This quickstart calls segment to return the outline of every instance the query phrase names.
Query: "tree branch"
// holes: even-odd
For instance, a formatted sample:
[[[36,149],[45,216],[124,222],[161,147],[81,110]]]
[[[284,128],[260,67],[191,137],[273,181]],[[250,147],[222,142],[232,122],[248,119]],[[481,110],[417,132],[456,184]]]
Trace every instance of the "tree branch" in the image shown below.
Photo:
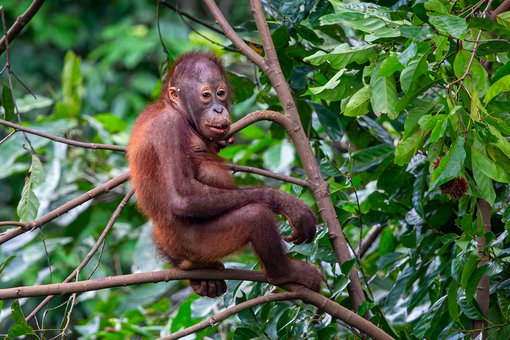
[[[362,258],[366,252],[379,236],[386,225],[384,224],[378,224],[371,229],[365,237],[361,240],[360,245],[356,252],[358,254],[359,258]]]
[[[94,150],[99,149],[109,150],[116,151],[126,151],[126,148],[121,146],[102,144],[90,143],[77,141],[53,135],[36,130],[24,127],[20,125],[12,123],[6,120],[0,119],[0,124],[14,129],[16,131],[21,131],[42,137],[58,142],[74,146],[92,149]]]
[[[490,256],[488,252],[485,234],[491,230],[491,223],[490,218],[491,208],[489,204],[486,200],[479,198],[477,202],[478,210],[477,215],[478,229],[484,234],[477,238],[478,254],[479,260],[478,267],[482,266],[490,260]],[[480,332],[483,330],[483,339],[487,339],[487,329],[488,325],[487,321],[489,316],[490,289],[490,281],[488,275],[483,275],[478,284],[477,291],[476,300],[484,320],[475,320],[473,324],[475,331]]]
[[[219,270],[211,269],[206,269],[183,271],[185,270],[167,270],[112,276],[101,278],[74,282],[49,284],[43,285],[25,286],[2,289],[0,289],[0,300],[52,295],[56,295],[78,293],[98,290],[108,288],[147,283],[154,283],[173,280],[244,280],[260,282],[265,282],[265,277],[261,271],[236,270],[232,269]]]
[[[13,24],[9,29],[5,35],[0,39],[0,56],[6,49],[7,44],[13,40],[22,30],[38,11],[44,2],[44,0],[34,0],[27,10],[23,14],[17,18]]]
[[[307,188],[309,187],[309,182],[305,180],[272,172],[268,170],[247,166],[243,166],[231,164],[227,165],[229,169],[235,172],[243,172],[256,174],[271,178],[298,185]]]
[[[286,122],[287,118],[283,115],[277,111],[265,110],[258,110],[248,114],[236,122],[232,124],[230,129],[225,138],[227,138],[231,136],[250,125],[254,123],[262,120],[266,120],[275,122],[283,126],[287,124]]]
[[[129,179],[129,173],[124,173],[85,193],[77,197],[45,215],[31,222],[26,222],[18,228],[10,229],[4,232],[0,233],[0,245],[28,231],[42,226],[72,209],[101,194],[109,191],[125,182]],[[24,222],[16,222],[20,224]],[[12,223],[11,221],[6,223]]]
[[[505,0],[492,12],[491,16],[490,16],[492,20],[496,20],[497,15],[506,11],[510,10],[510,0]]]
[[[184,271],[175,269],[176,270],[168,270],[113,276],[77,282],[17,287],[4,289],[0,289],[0,300],[39,296],[65,294],[77,293],[115,287],[147,283],[154,283],[173,280],[246,280],[258,282],[266,282],[264,275],[261,271],[256,271],[229,269],[220,270],[212,269],[204,269]],[[282,285],[284,289],[294,292],[296,298],[313,305],[334,317],[343,321],[375,339],[392,339],[390,336],[370,322],[333,301],[304,287],[294,284]]]
[[[85,258],[77,267],[63,282],[64,283],[69,282],[79,275],[83,268],[87,265],[94,255],[98,250],[108,234],[117,219],[125,206],[134,193],[132,189],[124,198],[118,206],[112,215],[105,228]],[[26,317],[26,321],[30,320],[52,299],[54,295],[49,295]]]

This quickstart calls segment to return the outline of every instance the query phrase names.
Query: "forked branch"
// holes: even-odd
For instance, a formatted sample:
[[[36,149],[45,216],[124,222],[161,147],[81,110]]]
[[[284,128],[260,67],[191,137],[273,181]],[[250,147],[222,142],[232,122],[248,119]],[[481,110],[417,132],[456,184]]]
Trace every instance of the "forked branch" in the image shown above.
[[[277,93],[283,108],[285,119],[281,123],[293,142],[299,155],[322,217],[328,229],[331,242],[338,262],[342,263],[352,258],[349,248],[336,215],[328,189],[328,185],[321,176],[320,169],[312,150],[308,139],[301,124],[300,117],[288,85],[283,75],[261,4],[259,0],[251,0],[251,9],[264,47],[265,57],[263,58],[248,47],[236,33],[220,11],[214,0],[203,0],[216,21],[236,47],[250,60],[260,67],[268,77]],[[358,275],[357,269],[353,268],[349,276],[350,282],[348,289],[353,302],[355,312],[365,298]]]

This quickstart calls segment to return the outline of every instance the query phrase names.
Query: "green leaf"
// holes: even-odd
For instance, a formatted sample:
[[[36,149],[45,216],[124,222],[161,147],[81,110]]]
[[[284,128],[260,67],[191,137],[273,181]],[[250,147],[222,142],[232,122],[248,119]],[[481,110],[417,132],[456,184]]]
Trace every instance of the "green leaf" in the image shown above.
[[[510,31],[510,11],[506,11],[497,15],[496,20],[499,24],[505,27],[506,27],[506,29]]]
[[[18,299],[11,304],[11,317],[15,324],[9,328],[8,336],[11,338],[14,338],[25,335],[36,335],[34,330],[26,321],[22,311]]]
[[[294,146],[286,139],[272,146],[263,153],[263,161],[266,168],[276,172],[284,172],[288,170],[294,162],[295,156]]]
[[[344,134],[342,125],[337,114],[328,109],[327,107],[318,103],[312,102],[313,109],[316,113],[318,118],[326,133],[332,140],[340,140]]]
[[[473,273],[479,260],[477,256],[475,255],[471,255],[467,260],[464,265],[462,270],[461,279],[460,285],[462,289],[466,289],[467,286],[472,273]]]
[[[281,48],[287,46],[287,44],[289,40],[289,35],[287,26],[283,25],[282,25],[277,28],[277,29],[273,31],[272,35],[272,39],[276,48]]]
[[[440,1],[442,0],[427,0],[424,5],[425,9],[430,10],[428,11],[433,11],[444,14],[448,14],[449,12],[448,8]]]
[[[1,116],[0,114],[0,118],[2,118],[8,121],[11,121],[14,115],[14,111],[15,109],[12,94],[8,86],[3,86],[2,91],[1,103],[2,105],[3,111]]]
[[[328,53],[323,51],[319,51],[312,55],[303,59],[309,62],[313,65],[319,65],[326,62],[330,63],[333,68],[337,69],[341,69],[353,62],[355,62],[360,65],[366,63],[373,55],[375,45],[367,45],[355,47],[351,47],[345,43],[336,47],[332,52]]]
[[[465,295],[464,297],[459,297],[458,303],[460,307],[462,312],[469,318],[473,320],[479,320],[483,318],[475,302],[476,301],[467,302]]]
[[[336,13],[323,16],[320,20],[321,25],[338,25],[338,24],[356,29],[366,33],[365,40],[369,42],[382,38],[394,38],[400,36],[400,26],[409,22],[401,21],[393,21],[378,13],[363,13],[359,11],[354,11],[344,7],[342,10],[336,10]],[[338,2],[335,2],[336,7],[341,6]]]
[[[81,95],[83,91],[83,80],[80,68],[80,57],[76,56],[72,51],[67,51],[64,62],[64,66],[61,77],[63,97],[62,101],[56,103],[55,114],[56,118],[65,117],[71,117],[76,115],[80,112],[81,106]]]
[[[489,158],[486,154],[486,150],[484,145],[480,141],[480,137],[475,133],[475,137],[471,151],[471,155],[473,167],[477,167],[481,172],[490,178],[496,181],[503,183],[510,183],[510,174],[500,165]]]
[[[253,81],[246,77],[237,74],[233,72],[228,72],[227,75],[232,89],[234,89],[233,94],[233,99],[232,99],[234,103],[239,103],[245,101],[253,95],[254,86]]]
[[[343,113],[345,116],[354,117],[363,115],[368,113],[369,101],[371,93],[371,89],[369,85],[366,85],[351,96],[346,105]]]
[[[346,69],[341,69],[343,70],[338,71],[326,84],[322,86],[309,88],[309,91],[314,94],[320,96],[321,93],[328,90],[332,90],[340,84],[340,78],[344,73]]]
[[[355,153],[352,157],[353,164],[351,170],[355,173],[361,172],[366,170],[383,162],[388,157],[392,156],[394,150],[393,146],[385,143],[370,147],[366,148]]]
[[[179,330],[179,329],[189,327],[195,323],[191,316],[191,305],[193,301],[199,298],[197,295],[193,294],[183,302],[181,304],[176,315],[173,319],[171,325],[171,332],[173,333]]]
[[[299,36],[315,45],[319,45],[323,43],[324,39],[320,38],[316,33],[315,31],[303,25],[297,23],[293,23],[293,26],[296,30]]]
[[[382,232],[380,237],[379,248],[379,256],[383,256],[395,250],[395,240],[392,229],[390,228],[385,228]]]
[[[457,290],[457,285],[455,281],[452,281],[449,286],[448,291],[448,310],[450,317],[454,320],[460,323],[459,310],[457,299],[458,297]]]
[[[395,79],[392,77],[383,77],[373,76],[371,79],[370,85],[372,89],[371,94],[371,103],[372,109],[376,115],[387,114],[390,119],[395,119],[398,117],[398,113],[396,110],[397,96]]]
[[[473,176],[477,185],[482,198],[486,200],[491,206],[495,203],[496,195],[493,185],[492,181],[489,177],[484,174],[479,166],[478,162],[473,161],[473,150],[471,154],[472,160],[472,166]]]
[[[402,70],[404,67],[400,62],[398,58],[397,54],[394,53],[384,59],[381,63],[379,69],[378,75],[383,77],[387,77],[392,75],[396,72]]]
[[[487,266],[486,264],[482,266],[477,268],[476,269],[472,274],[468,282],[465,291],[466,289],[466,300],[467,302],[471,302],[475,296],[476,290],[477,292],[478,285],[480,281],[487,271],[488,269],[488,264]]]
[[[348,275],[350,275],[349,274],[356,263],[356,261],[353,257],[352,259],[347,260],[340,265],[341,270],[343,274]]]
[[[396,148],[395,153],[395,161],[394,159],[395,164],[402,166],[406,165],[411,159],[417,151],[420,146],[421,138],[421,133],[417,132],[412,135],[400,141]]]
[[[432,29],[428,26],[418,26],[408,25],[404,25],[400,27],[401,35],[404,37],[409,38],[415,41],[422,42],[429,39],[434,38],[435,34]]]
[[[510,319],[510,298],[505,290],[497,290],[496,292],[497,296],[498,304],[500,310],[502,314],[507,320]]]
[[[0,265],[0,274],[1,274],[7,265],[17,256],[13,255],[10,255],[12,256],[8,256],[6,260]]]
[[[423,55],[419,60],[415,60],[410,63],[401,73],[400,78],[400,85],[404,93],[406,93],[413,88],[421,87],[422,84],[418,84],[418,79],[421,75],[426,74],[428,70],[427,63],[426,59],[427,55]]]
[[[412,205],[420,217],[424,218],[425,214],[424,213],[423,204],[424,196],[423,198],[424,193],[425,181],[426,183],[425,169],[423,166],[417,173],[413,184],[412,199]]]
[[[233,337],[233,340],[241,340],[258,338],[259,334],[253,330],[249,328],[245,327],[236,327]]]
[[[439,15],[437,16],[430,17],[429,22],[441,33],[446,34],[458,39],[464,39],[467,33],[467,26],[466,22],[464,18],[458,16],[446,15]]]
[[[429,309],[425,315],[421,318],[413,329],[413,335],[418,338],[421,339],[425,338],[425,334],[432,326],[432,322],[435,317],[440,313],[446,296],[443,296],[436,301]]]
[[[33,184],[37,185],[43,183],[45,179],[45,175],[44,168],[39,158],[34,154],[32,154],[32,161],[30,169],[29,169]]]
[[[494,83],[505,76],[510,74],[510,61],[508,61],[502,66],[497,69],[494,74],[492,78],[492,82]]]
[[[446,130],[447,125],[448,121],[447,116],[442,114],[440,114],[435,117],[441,117],[437,122],[434,128],[431,133],[428,143],[432,143],[436,142],[442,138]]]
[[[510,91],[510,75],[506,75],[500,79],[490,86],[486,94],[485,99],[485,103],[489,102],[495,97],[499,94],[505,92]]]
[[[464,148],[464,139],[462,136],[458,136],[457,140],[452,144],[450,149],[446,155],[442,158],[440,163],[437,168],[432,172],[430,179],[430,191],[436,188],[440,185],[445,183],[455,178],[460,176],[463,168],[464,162],[466,155]]]
[[[108,113],[104,113],[102,114],[98,114],[94,116],[94,119],[98,120],[104,127],[108,132],[112,133],[116,133],[124,131],[126,129],[127,125],[125,121],[119,117],[115,115]]]
[[[471,64],[469,71],[470,77],[466,78],[465,81],[469,90],[473,91],[475,87],[480,97],[482,97],[486,94],[489,87],[489,78],[487,72],[480,62],[475,58],[471,62],[471,52],[465,50],[461,50],[456,54],[454,62],[454,72],[456,77],[459,78],[463,77],[470,64]]]
[[[39,159],[36,155],[32,155],[32,162],[29,175],[26,177],[24,186],[22,191],[22,195],[17,208],[17,213],[20,221],[25,222],[29,221],[33,221],[37,216],[38,211],[40,203],[37,197],[34,192],[34,186],[43,183],[45,178],[44,169]]]

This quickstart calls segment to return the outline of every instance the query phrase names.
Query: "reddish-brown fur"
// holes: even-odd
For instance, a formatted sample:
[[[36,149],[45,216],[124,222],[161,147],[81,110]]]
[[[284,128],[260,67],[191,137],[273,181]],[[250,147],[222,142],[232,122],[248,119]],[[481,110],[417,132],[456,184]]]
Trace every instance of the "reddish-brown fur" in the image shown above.
[[[131,172],[131,180],[138,198],[138,206],[153,222],[153,236],[155,244],[169,259],[173,265],[181,269],[202,268],[224,268],[219,261],[224,257],[241,249],[248,243],[252,244],[263,265],[268,281],[277,284],[296,282],[315,290],[319,289],[321,276],[312,265],[290,259],[285,253],[273,213],[285,215],[293,228],[293,234],[287,239],[295,243],[310,242],[314,237],[316,219],[309,207],[293,196],[269,187],[240,188],[235,185],[231,173],[217,153],[230,123],[227,110],[228,106],[229,88],[221,62],[211,54],[194,52],[185,55],[175,62],[163,87],[161,97],[145,109],[134,124],[128,150],[128,156]],[[227,290],[224,281],[191,281],[191,285],[198,294],[214,297],[222,294]],[[205,86],[212,96],[206,98],[198,91]]]

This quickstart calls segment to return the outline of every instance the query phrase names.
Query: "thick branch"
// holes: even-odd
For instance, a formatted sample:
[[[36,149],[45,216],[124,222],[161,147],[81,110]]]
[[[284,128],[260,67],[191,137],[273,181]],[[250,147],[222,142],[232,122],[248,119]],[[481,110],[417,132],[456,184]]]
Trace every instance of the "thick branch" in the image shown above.
[[[211,327],[227,318],[244,310],[264,303],[295,299],[297,298],[297,293],[293,292],[285,292],[283,293],[278,293],[259,297],[245,301],[239,304],[226,309],[218,313],[213,316],[187,328],[183,329],[168,336],[160,338],[160,340],[171,340],[180,338],[197,332],[208,327]]]
[[[322,295],[313,291],[297,285],[286,285],[286,289],[291,288],[291,290],[299,293],[298,298],[302,300],[303,302],[311,304],[317,307],[321,310],[329,314],[333,317],[343,321],[371,337],[371,338],[379,340],[389,340],[393,338],[384,331],[362,317]]]
[[[84,259],[77,267],[63,282],[64,283],[69,282],[79,275],[83,268],[87,265],[94,255],[99,249],[118,217],[119,217],[122,210],[125,206],[134,193],[132,189],[124,198],[118,206],[112,215],[105,228],[96,242]],[[52,299],[54,295],[48,295],[26,318],[27,321],[31,320],[48,302]]]
[[[261,271],[254,271],[227,269],[223,270],[204,269],[188,271],[179,270],[175,269],[141,273],[130,274],[114,276],[75,282],[49,284],[45,285],[26,286],[3,289],[0,289],[0,300],[52,295],[57,295],[93,291],[108,288],[147,283],[155,283],[164,281],[177,280],[244,280],[260,282],[265,282],[265,278]]]
[[[101,194],[109,191],[125,182],[129,179],[129,173],[124,173],[89,191],[64,204],[56,209],[41,217],[31,222],[26,222],[24,225],[14,229],[10,229],[0,234],[0,244],[1,244],[28,231],[42,226],[72,209]]]
[[[238,50],[254,63],[260,67],[264,69],[264,59],[246,44],[237,34],[229,24],[214,1],[215,0],[204,0],[205,5],[206,5],[211,13],[226,35],[238,49]]]
[[[497,15],[506,11],[510,10],[510,0],[505,0],[492,12],[491,17],[492,20],[496,20]]]
[[[8,288],[0,290],[0,300],[38,296],[53,295],[77,293],[115,287],[147,283],[154,283],[173,280],[244,280],[260,282],[266,282],[263,273],[259,271],[255,271],[228,269],[221,270],[207,269],[185,271],[181,270],[169,270],[114,276],[77,282]],[[295,293],[295,297],[315,306],[336,318],[343,321],[376,339],[392,339],[389,335],[371,323],[333,301],[317,293],[296,284],[289,284],[282,287]]]
[[[121,146],[102,144],[90,143],[77,141],[53,135],[36,130],[24,127],[20,125],[15,124],[5,120],[0,119],[0,124],[6,126],[13,128],[17,131],[21,131],[42,137],[58,142],[74,146],[93,149],[93,150],[100,149],[116,151],[126,151],[126,148]]]
[[[8,42],[11,42],[22,30],[37,12],[40,8],[44,2],[44,0],[34,0],[28,9],[20,16],[15,20],[14,24],[10,27],[5,36],[0,39],[0,56],[5,50]]]

